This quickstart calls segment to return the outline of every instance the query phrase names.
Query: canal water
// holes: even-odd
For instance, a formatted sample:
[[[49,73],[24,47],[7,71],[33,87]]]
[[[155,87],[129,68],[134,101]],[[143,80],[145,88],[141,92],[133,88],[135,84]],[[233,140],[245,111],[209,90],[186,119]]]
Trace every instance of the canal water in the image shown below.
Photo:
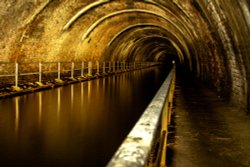
[[[4,99],[0,100],[0,167],[7,167],[11,166],[54,167],[100,167],[105,166],[145,109],[163,82],[169,71],[169,67],[156,67],[124,73],[113,76],[70,85],[63,87],[25,95],[18,97]]]

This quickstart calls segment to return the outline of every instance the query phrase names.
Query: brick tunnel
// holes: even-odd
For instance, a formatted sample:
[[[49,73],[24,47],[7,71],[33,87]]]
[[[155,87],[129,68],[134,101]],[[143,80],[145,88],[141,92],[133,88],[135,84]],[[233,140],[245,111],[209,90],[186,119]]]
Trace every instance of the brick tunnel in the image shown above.
[[[2,0],[0,4],[0,73],[8,71],[5,63],[56,62],[81,61],[118,62],[158,62],[169,64],[175,61],[179,77],[185,75],[185,80],[197,80],[205,85],[228,104],[244,115],[247,119],[250,112],[250,61],[249,57],[250,49],[250,2],[246,0],[133,0],[26,0],[20,1]],[[30,71],[32,67],[26,66],[23,70]],[[1,84],[4,85],[5,80],[1,80]],[[249,161],[244,164],[250,165]],[[191,85],[194,83],[185,83]]]

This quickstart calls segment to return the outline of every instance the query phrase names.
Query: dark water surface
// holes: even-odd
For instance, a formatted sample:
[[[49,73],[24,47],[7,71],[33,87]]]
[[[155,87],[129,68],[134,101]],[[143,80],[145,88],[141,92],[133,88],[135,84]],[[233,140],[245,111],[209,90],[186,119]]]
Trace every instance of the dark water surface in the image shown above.
[[[72,167],[76,166],[89,167],[101,167],[106,165],[114,153],[140,116],[151,100],[167,75],[168,71],[168,67],[155,67],[147,69],[140,70],[109,77],[76,84],[17,97],[0,100],[0,167],[16,166],[49,167]]]

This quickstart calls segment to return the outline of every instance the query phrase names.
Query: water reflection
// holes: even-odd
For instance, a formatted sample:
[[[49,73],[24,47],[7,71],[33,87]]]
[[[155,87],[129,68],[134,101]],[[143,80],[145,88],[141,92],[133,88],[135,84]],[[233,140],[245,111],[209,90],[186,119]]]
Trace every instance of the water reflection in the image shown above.
[[[60,118],[61,104],[61,88],[58,88],[57,91],[57,117],[59,121]]]
[[[80,83],[81,87],[81,102],[84,101],[84,83]],[[83,108],[83,103],[81,103],[81,111]]]
[[[88,104],[89,104],[91,97],[91,82],[87,82],[88,87],[87,91],[88,89],[87,94]]]
[[[0,100],[0,160],[3,166],[51,166],[55,167],[68,166],[104,166],[109,160],[141,114],[156,92],[166,75],[159,68],[151,68],[153,69],[141,70],[96,80],[67,86],[59,88],[8,99]]]
[[[74,109],[74,84],[72,84],[71,86],[70,84],[71,90],[71,111],[75,110]]]
[[[42,92],[38,92],[38,96],[39,106],[39,111],[38,109],[39,113],[38,119],[39,121],[38,120],[39,127],[41,127],[42,115]]]
[[[19,111],[20,113],[19,108],[19,97],[15,97],[17,98],[14,98],[15,102],[15,133],[18,134],[19,126]]]

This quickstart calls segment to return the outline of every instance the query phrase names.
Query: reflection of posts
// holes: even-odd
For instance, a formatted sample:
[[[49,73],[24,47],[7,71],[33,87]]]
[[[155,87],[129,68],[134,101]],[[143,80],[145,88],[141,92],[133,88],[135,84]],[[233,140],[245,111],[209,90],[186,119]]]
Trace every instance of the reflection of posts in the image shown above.
[[[71,87],[71,111],[75,110],[74,109],[74,84],[72,84]]]
[[[42,112],[42,93],[40,92],[38,93],[39,103],[39,108],[38,119],[39,121],[38,122],[40,128],[41,126]]]
[[[82,81],[81,86],[81,104],[80,102],[81,106],[81,110],[79,111],[82,111],[83,107],[84,93],[84,83]]]
[[[19,97],[16,97],[15,100],[15,131],[17,135],[19,128]]]
[[[88,85],[87,92],[87,102],[89,103],[91,99],[91,83],[93,82],[87,82],[87,87]]]
[[[57,90],[57,118],[59,119],[60,118],[61,104],[61,90],[59,87]]]
[[[92,62],[90,60],[88,63],[88,76],[91,77],[92,75]]]

